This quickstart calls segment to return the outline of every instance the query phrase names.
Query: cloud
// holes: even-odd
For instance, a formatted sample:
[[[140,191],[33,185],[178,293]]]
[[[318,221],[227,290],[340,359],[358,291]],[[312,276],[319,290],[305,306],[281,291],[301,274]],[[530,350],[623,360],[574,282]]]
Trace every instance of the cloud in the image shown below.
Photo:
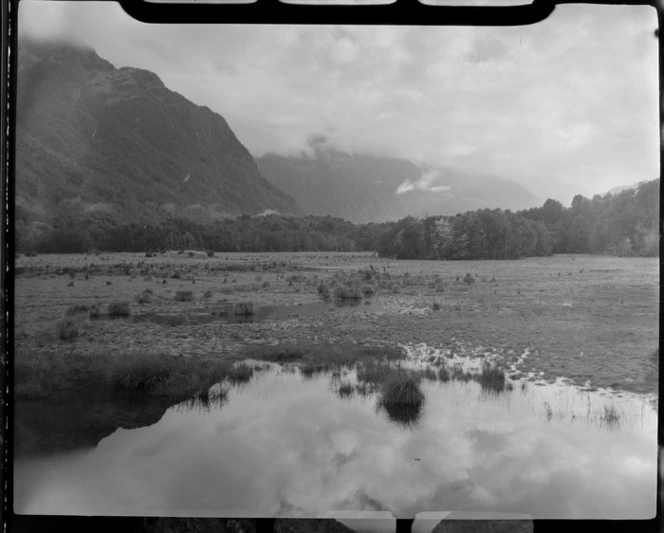
[[[223,115],[241,140],[256,157],[268,151],[294,155],[311,150],[309,135],[324,131],[329,145],[343,150],[407,158],[418,164],[447,167],[468,174],[489,173],[518,181],[540,197],[550,196],[569,203],[575,193],[590,194],[659,175],[657,44],[652,32],[657,26],[656,11],[648,6],[561,5],[542,24],[520,27],[388,27],[351,26],[151,25],[132,21],[116,3],[21,2],[19,36],[66,37],[88,43],[115,66],[132,66],[152,70],[174,91]]]
[[[396,193],[397,195],[416,190],[418,191],[443,192],[451,190],[451,187],[446,185],[434,185],[434,181],[440,176],[440,171],[433,171],[425,172],[418,180],[414,181],[407,179],[397,187]]]

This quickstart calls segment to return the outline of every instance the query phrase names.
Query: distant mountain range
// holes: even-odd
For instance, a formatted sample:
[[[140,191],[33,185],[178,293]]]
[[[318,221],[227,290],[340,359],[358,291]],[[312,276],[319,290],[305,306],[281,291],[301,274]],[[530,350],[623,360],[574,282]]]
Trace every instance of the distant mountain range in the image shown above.
[[[220,217],[264,213],[332,215],[357,223],[400,219],[408,215],[451,214],[482,208],[518,209],[532,207],[540,201],[525,188],[512,181],[491,176],[465,175],[443,168],[421,168],[404,159],[338,151],[320,143],[311,145],[308,155],[286,156],[268,153],[254,161],[222,116],[168,89],[154,73],[136,68],[116,68],[90,48],[60,43],[21,40],[19,48],[16,166],[17,219],[35,231],[34,224],[53,224],[59,220],[99,219],[149,224],[173,216],[185,216],[203,222]]]
[[[63,44],[22,41],[19,46],[18,71],[16,178],[18,213],[47,222],[56,214],[96,212],[116,220],[148,222],[181,212],[226,215],[253,214],[271,210],[286,214],[302,214],[301,209],[291,197],[262,177],[252,156],[237,138],[223,117],[207,108],[196,105],[166,87],[154,73],[134,68],[117,68],[97,55],[94,50]]]
[[[450,215],[480,208],[522,209],[536,206],[539,200],[524,187],[515,182],[493,176],[464,175],[448,169],[434,168],[422,169],[408,160],[362,154],[349,154],[322,146],[312,146],[312,153],[298,156],[284,156],[268,153],[257,159],[261,174],[296,200],[306,214],[337,216],[358,223],[401,219],[408,215],[419,216],[438,214]]]
[[[631,185],[622,186],[618,186],[614,187],[605,193],[603,195],[610,194],[616,195],[624,191],[628,190],[637,189],[641,184],[646,183],[647,180],[642,180],[642,181],[635,183]]]

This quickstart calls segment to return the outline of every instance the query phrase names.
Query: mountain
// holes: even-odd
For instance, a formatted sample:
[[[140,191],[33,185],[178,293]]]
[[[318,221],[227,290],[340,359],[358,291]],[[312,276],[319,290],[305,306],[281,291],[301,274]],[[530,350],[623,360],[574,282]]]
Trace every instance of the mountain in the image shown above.
[[[136,68],[116,68],[89,47],[50,42],[20,41],[18,67],[16,165],[17,217],[49,223],[57,217],[95,214],[115,220],[147,223],[180,213],[201,217],[255,214],[270,210],[286,214],[300,214],[301,210],[293,199],[261,176],[255,161],[233,132],[223,117],[207,108],[193,104],[181,95],[168,89],[154,73]]]
[[[408,160],[362,154],[349,154],[322,146],[312,146],[312,153],[295,157],[268,153],[257,159],[259,170],[266,178],[293,197],[307,214],[338,216],[357,223],[400,219],[408,215],[418,216],[438,214],[450,215],[480,208],[520,209],[537,205],[538,199],[524,187],[512,181],[491,176],[464,175],[448,169],[434,168],[422,169]]]
[[[614,187],[602,195],[603,196],[607,194],[617,195],[624,191],[629,190],[636,189],[642,184],[647,182],[645,180],[632,184],[633,185],[618,186]]]

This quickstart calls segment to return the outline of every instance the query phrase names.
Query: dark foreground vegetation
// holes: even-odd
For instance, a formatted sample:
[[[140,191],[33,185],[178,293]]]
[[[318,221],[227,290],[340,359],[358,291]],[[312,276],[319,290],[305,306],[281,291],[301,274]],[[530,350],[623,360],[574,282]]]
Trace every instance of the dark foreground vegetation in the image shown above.
[[[516,212],[484,209],[451,216],[434,215],[423,218],[407,217],[397,222],[354,224],[337,218],[317,216],[296,217],[276,215],[258,216],[243,215],[237,218],[203,223],[184,218],[175,218],[149,225],[138,223],[123,224],[102,213],[68,213],[57,216],[48,225],[30,220],[27,212],[17,207],[16,220],[17,250],[26,253],[81,253],[95,250],[113,252],[153,252],[169,249],[207,250],[209,256],[216,252],[374,251],[385,257],[404,259],[513,259],[562,253],[584,253],[647,256],[658,256],[659,180],[654,180],[615,195],[595,196],[591,199],[576,195],[569,208],[550,198],[542,207]]]

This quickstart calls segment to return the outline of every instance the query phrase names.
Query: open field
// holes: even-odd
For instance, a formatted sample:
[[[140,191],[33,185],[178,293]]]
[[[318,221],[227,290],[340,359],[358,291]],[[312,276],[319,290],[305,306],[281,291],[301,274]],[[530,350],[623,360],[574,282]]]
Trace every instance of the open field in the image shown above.
[[[67,360],[78,366],[93,366],[99,358],[155,356],[173,356],[219,362],[250,358],[259,347],[286,344],[307,347],[309,359],[326,354],[325,347],[336,346],[362,357],[362,350],[421,343],[463,354],[490,352],[498,355],[502,365],[516,378],[531,374],[550,381],[562,376],[579,385],[652,393],[657,391],[658,335],[658,259],[591,256],[558,256],[515,261],[447,262],[385,260],[368,254],[330,253],[217,254],[212,258],[200,252],[180,254],[174,252],[147,258],[143,254],[49,255],[16,259],[15,352],[17,394],[38,395],[39,386],[24,381],[33,362],[37,360],[45,383],[53,377],[48,393],[69,385],[64,375],[59,385],[47,365]],[[222,306],[247,302],[258,306],[301,306],[322,301],[322,295],[339,289],[356,291],[376,305],[336,309],[331,303],[326,313],[292,313],[286,320],[231,323],[225,320],[197,321],[195,316],[215,314]],[[195,318],[175,327],[152,321],[134,319],[139,315],[177,315]],[[78,333],[71,338],[59,337],[59,323],[71,307]],[[130,317],[109,319],[105,316],[113,303],[129,302]],[[91,308],[102,317],[88,319]]]

